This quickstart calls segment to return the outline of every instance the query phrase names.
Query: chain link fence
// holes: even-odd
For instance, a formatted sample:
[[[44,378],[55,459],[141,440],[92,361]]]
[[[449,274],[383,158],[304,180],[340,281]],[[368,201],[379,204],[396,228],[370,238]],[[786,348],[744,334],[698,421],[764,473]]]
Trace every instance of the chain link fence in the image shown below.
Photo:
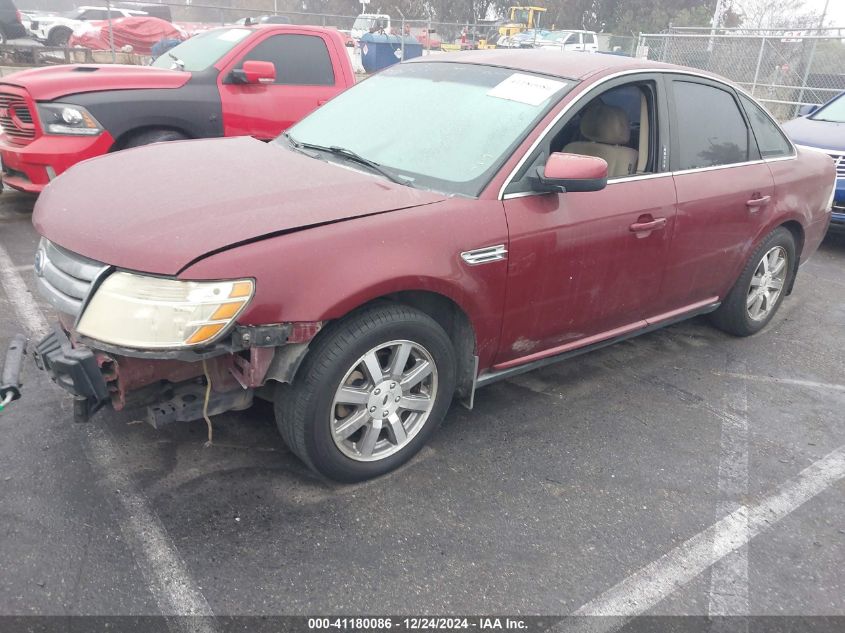
[[[693,67],[721,75],[740,85],[769,108],[773,115],[782,120],[793,118],[802,105],[823,103],[845,89],[845,29],[831,29],[811,32],[779,31],[752,32],[740,31],[703,32],[695,30],[686,30],[664,34],[644,34],[640,36],[636,54],[641,58]]]

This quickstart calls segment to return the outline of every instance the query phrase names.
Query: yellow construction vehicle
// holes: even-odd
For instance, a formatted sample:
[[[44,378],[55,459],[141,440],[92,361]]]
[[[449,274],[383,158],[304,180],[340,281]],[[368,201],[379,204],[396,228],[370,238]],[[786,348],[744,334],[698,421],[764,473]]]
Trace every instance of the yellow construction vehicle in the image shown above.
[[[509,9],[509,21],[499,26],[499,32],[500,36],[511,36],[528,29],[538,29],[542,28],[542,18],[547,9],[542,7],[528,6],[511,6]]]

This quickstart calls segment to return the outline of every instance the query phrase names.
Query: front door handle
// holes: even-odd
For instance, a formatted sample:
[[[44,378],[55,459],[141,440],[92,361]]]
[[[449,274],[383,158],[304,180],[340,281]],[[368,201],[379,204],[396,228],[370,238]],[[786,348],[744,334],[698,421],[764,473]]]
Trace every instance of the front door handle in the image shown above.
[[[664,229],[667,223],[667,218],[658,218],[649,221],[639,222],[630,225],[629,230],[636,233],[647,232]]]
[[[767,195],[753,198],[747,201],[746,204],[748,206],[752,213],[761,207],[765,205],[771,200],[771,196]]]

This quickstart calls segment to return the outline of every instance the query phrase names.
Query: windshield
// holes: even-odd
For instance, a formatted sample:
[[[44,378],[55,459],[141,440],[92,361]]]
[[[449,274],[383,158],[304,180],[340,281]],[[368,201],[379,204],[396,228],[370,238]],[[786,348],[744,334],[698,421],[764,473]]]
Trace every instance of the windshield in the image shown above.
[[[288,131],[293,142],[324,146],[342,147],[381,165],[412,185],[448,193],[477,196],[495,172],[538,121],[573,85],[572,81],[482,65],[428,62],[395,65],[348,90],[318,109]]]
[[[845,123],[845,95],[844,95],[837,98],[820,109],[809,117],[813,120],[818,120],[835,122],[840,123]]]
[[[231,28],[227,29],[217,29],[198,34],[169,50],[154,61],[151,66],[155,67],[194,72],[203,71],[210,67],[242,40],[250,34],[251,30],[243,28]]]
[[[386,16],[377,16],[371,15],[369,16],[360,16],[353,22],[352,30],[359,31],[369,31],[372,27],[377,25],[382,28],[387,28],[387,20]]]

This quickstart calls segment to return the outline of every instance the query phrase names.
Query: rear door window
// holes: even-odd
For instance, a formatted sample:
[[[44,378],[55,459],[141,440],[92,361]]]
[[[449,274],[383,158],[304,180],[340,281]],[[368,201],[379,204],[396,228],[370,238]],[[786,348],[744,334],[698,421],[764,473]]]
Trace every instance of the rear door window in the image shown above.
[[[793,148],[782,132],[769,115],[754,101],[744,95],[739,95],[750,122],[762,158],[773,158],[793,155]]]
[[[745,120],[732,93],[725,89],[718,88],[713,85],[675,79],[672,83],[677,125],[676,131],[678,170],[696,169],[734,164],[748,161],[750,156],[749,133]]]
[[[269,37],[260,42],[243,57],[237,68],[242,67],[244,61],[268,61],[274,64],[276,71],[276,84],[289,85],[335,85],[335,78],[332,63],[325,41],[319,36],[296,34],[280,34]]]

